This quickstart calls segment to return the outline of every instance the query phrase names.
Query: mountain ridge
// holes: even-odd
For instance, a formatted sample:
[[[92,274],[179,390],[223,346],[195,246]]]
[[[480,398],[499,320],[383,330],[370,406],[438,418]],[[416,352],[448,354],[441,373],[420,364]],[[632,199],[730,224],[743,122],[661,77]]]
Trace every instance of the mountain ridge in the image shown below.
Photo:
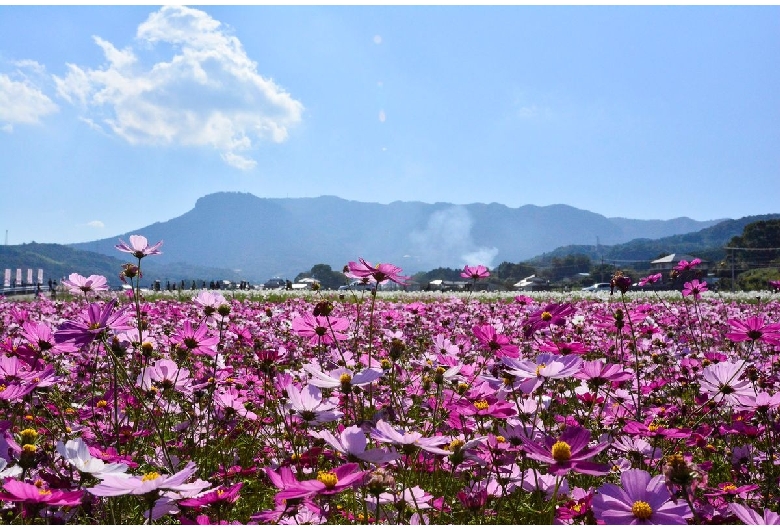
[[[114,256],[117,238],[127,239],[131,234],[145,235],[151,243],[163,239],[162,255],[153,258],[162,264],[180,262],[205,267],[228,269],[258,281],[274,276],[292,277],[318,263],[330,264],[336,271],[349,261],[362,257],[370,261],[392,262],[410,273],[442,266],[462,266],[467,263],[497,264],[502,261],[519,262],[567,244],[582,244],[599,241],[603,244],[616,244],[641,237],[654,238],[693,232],[716,224],[720,220],[698,221],[685,217],[665,221],[612,218],[563,204],[544,206],[526,205],[514,208],[497,203],[454,204],[445,202],[397,201],[385,204],[354,201],[330,195],[311,198],[264,198],[241,192],[219,192],[200,197],[192,209],[177,217],[109,238],[69,246]]]

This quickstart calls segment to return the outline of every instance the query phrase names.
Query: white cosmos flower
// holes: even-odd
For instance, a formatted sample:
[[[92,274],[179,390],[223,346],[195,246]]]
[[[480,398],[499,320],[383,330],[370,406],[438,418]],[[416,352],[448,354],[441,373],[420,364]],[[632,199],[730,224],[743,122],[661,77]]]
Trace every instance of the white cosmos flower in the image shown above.
[[[17,465],[15,465],[9,468],[7,466],[7,462],[4,458],[0,457],[0,479],[4,479],[8,477],[15,477],[19,476],[22,472],[22,468]]]
[[[61,441],[57,443],[57,451],[67,461],[82,473],[87,473],[97,477],[108,475],[122,474],[126,471],[128,466],[122,463],[107,464],[98,458],[93,457],[90,453],[88,448],[80,437],[63,443]]]

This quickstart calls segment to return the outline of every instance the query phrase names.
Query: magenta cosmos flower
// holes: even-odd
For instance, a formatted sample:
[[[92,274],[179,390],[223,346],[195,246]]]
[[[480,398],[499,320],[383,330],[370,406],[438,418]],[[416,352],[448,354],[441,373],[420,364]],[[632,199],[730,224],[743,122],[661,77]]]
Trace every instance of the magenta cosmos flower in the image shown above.
[[[178,502],[179,506],[199,509],[207,506],[211,506],[221,504],[235,504],[240,497],[239,493],[244,483],[238,483],[228,487],[219,487],[206,492],[197,497],[185,499]]]
[[[84,277],[77,273],[73,273],[69,275],[68,279],[62,281],[62,285],[66,286],[68,290],[71,294],[78,295],[82,294],[86,295],[91,292],[108,291],[109,287],[107,283],[107,279],[103,276],[99,275],[91,275],[88,277]]]
[[[533,333],[539,330],[547,328],[552,325],[560,326],[565,324],[567,317],[575,313],[575,307],[570,303],[552,303],[547,305],[542,309],[536,311],[529,316],[524,328],[526,338],[530,338]]]
[[[339,493],[359,483],[367,473],[360,470],[359,464],[354,463],[350,463],[338,467],[328,471],[318,471],[316,479],[302,481],[295,485],[290,485],[284,490],[278,493],[275,497],[276,501],[306,497],[317,495],[331,495]]]
[[[498,357],[504,357],[517,358],[519,355],[519,347],[512,344],[508,337],[498,333],[492,325],[486,324],[472,327],[472,331],[477,339],[483,347],[487,348]]]
[[[701,263],[701,258],[695,258],[688,262],[687,260],[683,260],[679,261],[677,265],[673,269],[680,272],[691,270],[693,269]]]
[[[140,259],[148,255],[156,255],[161,254],[159,247],[163,244],[162,240],[152,246],[149,245],[146,237],[138,235],[131,235],[129,238],[130,244],[127,243],[120,239],[120,244],[115,246],[116,250],[133,254],[134,257]]]
[[[313,346],[320,344],[329,344],[346,339],[347,335],[343,332],[349,328],[349,320],[342,318],[315,316],[307,313],[300,317],[294,318],[292,322],[292,330],[301,336],[309,339],[309,344]]]
[[[683,501],[675,502],[671,500],[662,475],[651,478],[650,474],[644,470],[630,469],[622,472],[621,477],[622,488],[612,484],[607,484],[601,487],[598,494],[593,498],[592,507],[596,519],[607,524],[667,524],[682,525],[687,524],[686,519],[693,516],[689,508]]]
[[[67,491],[44,489],[40,489],[34,485],[13,479],[9,479],[2,485],[7,493],[0,492],[0,500],[25,504],[39,504],[51,506],[75,506],[80,504],[85,491]]]
[[[402,269],[390,264],[382,264],[378,263],[374,266],[362,258],[359,258],[359,262],[349,262],[346,268],[345,274],[349,277],[358,279],[371,278],[379,284],[385,283],[387,280],[403,285],[409,277],[400,275]]]
[[[753,341],[776,345],[780,345],[780,323],[766,324],[763,318],[756,316],[752,316],[743,321],[736,319],[729,319],[728,322],[731,327],[730,332],[726,334],[726,338],[732,341],[737,342]]]
[[[708,291],[707,284],[706,282],[701,282],[696,279],[689,282],[685,282],[684,287],[682,291],[682,296],[687,296],[692,295],[694,299],[699,299],[701,294]]]
[[[109,330],[124,331],[133,328],[128,323],[130,316],[121,310],[114,312],[117,301],[113,299],[101,306],[97,303],[90,304],[88,308],[81,314],[78,320],[64,322],[53,335],[56,342],[70,342],[78,346],[86,346],[99,337],[103,337]]]
[[[566,475],[570,470],[589,475],[606,475],[610,469],[609,465],[587,461],[605,448],[610,444],[606,443],[598,444],[592,447],[587,446],[590,440],[590,431],[581,427],[569,426],[556,438],[547,435],[543,444],[523,436],[524,448],[529,458],[549,464],[549,473],[556,475]]]
[[[478,279],[486,278],[490,276],[488,269],[483,265],[471,266],[466,265],[460,275],[461,277],[465,278],[469,278],[475,281],[480,280]]]

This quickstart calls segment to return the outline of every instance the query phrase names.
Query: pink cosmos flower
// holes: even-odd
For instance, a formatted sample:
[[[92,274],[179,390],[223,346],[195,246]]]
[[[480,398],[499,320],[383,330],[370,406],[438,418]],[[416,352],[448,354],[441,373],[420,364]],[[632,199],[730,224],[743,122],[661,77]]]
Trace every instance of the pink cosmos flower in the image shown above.
[[[717,403],[725,402],[732,405],[740,405],[739,399],[744,396],[755,396],[755,392],[751,383],[747,380],[740,380],[745,368],[745,363],[734,363],[725,361],[707,366],[702,372],[700,385],[701,391],[707,393]]]
[[[400,446],[403,452],[410,454],[418,448],[431,453],[443,455],[448,455],[453,454],[449,451],[440,447],[450,442],[449,438],[445,436],[424,437],[421,433],[399,431],[394,428],[388,423],[380,419],[371,433],[375,440]]]
[[[178,348],[185,350],[193,354],[199,354],[211,356],[217,355],[215,347],[219,342],[219,337],[215,335],[210,335],[208,326],[204,323],[199,326],[197,330],[194,330],[190,322],[185,320],[182,329],[171,336],[171,342],[178,345]]]
[[[766,324],[763,318],[756,316],[752,316],[743,321],[736,319],[729,319],[728,322],[731,327],[730,332],[726,334],[726,338],[735,342],[753,341],[776,345],[780,345],[780,323]]]
[[[344,367],[338,368],[326,374],[315,365],[311,364],[306,364],[302,366],[311,376],[308,383],[319,388],[343,388],[347,386],[364,386],[382,377],[384,371],[374,368],[366,368],[361,373],[356,373]]]
[[[540,386],[545,379],[560,379],[573,376],[579,371],[583,361],[579,355],[557,355],[550,353],[544,353],[537,356],[535,361],[527,360],[503,359],[503,363],[509,368],[508,373],[524,380],[518,387],[525,393],[530,393]]]
[[[689,282],[685,282],[684,287],[682,291],[682,296],[687,296],[692,295],[694,299],[699,299],[701,294],[708,291],[706,280],[705,282],[700,282],[697,278]]]
[[[106,475],[102,476],[102,482],[93,487],[87,489],[91,494],[101,497],[117,496],[129,494],[134,495],[142,495],[158,490],[165,490],[179,492],[198,492],[209,486],[211,483],[198,479],[191,483],[184,483],[196,472],[196,466],[194,462],[190,462],[180,471],[172,475],[165,475],[155,472],[150,472],[140,477],[132,476],[125,474]]]
[[[360,470],[359,464],[354,463],[350,463],[338,467],[326,472],[322,471],[318,472],[317,479],[301,481],[296,485],[290,486],[275,495],[275,500],[278,501],[306,497],[317,495],[332,495],[337,494],[353,486],[359,485],[360,481],[364,478],[366,472]]]
[[[156,255],[161,254],[159,247],[163,244],[162,240],[150,247],[146,237],[138,235],[132,235],[129,237],[130,243],[129,245],[120,238],[120,244],[115,246],[116,250],[133,254],[133,256],[139,259],[149,255]]]
[[[100,291],[108,291],[109,287],[107,283],[107,279],[103,276],[99,275],[91,275],[88,277],[84,277],[77,273],[73,273],[69,275],[68,279],[62,281],[62,285],[66,287],[71,294],[78,295],[84,294],[85,296],[89,293],[94,293]]]
[[[390,264],[377,264],[374,266],[360,257],[358,262],[350,262],[346,268],[345,276],[357,279],[371,278],[379,284],[385,283],[389,280],[404,286],[409,277],[400,275],[402,269]]]
[[[603,485],[593,499],[592,506],[595,517],[606,524],[663,524],[682,525],[687,524],[686,519],[692,517],[691,509],[682,501],[672,501],[664,482],[663,474],[652,478],[647,471],[635,469],[630,469],[622,472],[621,477],[621,487],[611,484]]]
[[[316,316],[307,313],[302,316],[294,318],[292,322],[292,330],[301,336],[309,339],[309,344],[313,346],[320,344],[331,344],[337,341],[345,340],[348,336],[344,333],[349,327],[349,321],[343,318]]]
[[[557,475],[564,475],[571,471],[589,475],[606,475],[610,469],[609,465],[592,462],[588,460],[608,446],[608,442],[598,444],[592,447],[588,446],[590,439],[590,431],[581,427],[567,427],[558,438],[547,436],[543,444],[523,436],[524,448],[529,458],[549,464],[549,473]]]
[[[765,508],[763,516],[754,510],[736,503],[729,503],[729,508],[741,521],[747,525],[780,525],[780,515]]]
[[[465,278],[469,278],[475,281],[480,280],[478,279],[486,278],[490,276],[488,269],[484,265],[470,266],[466,265],[460,275],[461,277]]]
[[[612,364],[606,364],[601,360],[596,360],[592,361],[584,361],[579,372],[574,375],[574,377],[587,381],[590,387],[599,387],[608,383],[619,382],[627,380],[632,378],[632,373],[623,370],[622,365]]]
[[[154,386],[164,390],[170,388],[180,392],[188,393],[192,391],[192,381],[190,377],[190,371],[185,368],[180,368],[174,361],[167,359],[159,359],[151,365],[144,368],[138,376],[136,382],[142,389],[149,390]]]
[[[233,387],[219,389],[214,396],[214,405],[220,413],[220,417],[230,417],[233,415],[239,416],[251,420],[255,420],[259,417],[245,407],[246,398],[240,395],[239,390]]]
[[[51,506],[74,506],[79,505],[84,494],[84,491],[67,491],[44,489],[40,489],[34,485],[13,479],[7,479],[3,486],[7,493],[0,492],[0,500],[34,505],[39,504]]]
[[[313,385],[306,385],[302,390],[298,390],[294,385],[290,384],[285,389],[288,396],[288,402],[285,406],[290,410],[296,413],[300,418],[309,423],[316,424],[324,423],[338,419],[344,414],[335,410],[336,405],[327,401],[323,402],[321,390]]]
[[[202,308],[204,313],[209,316],[216,312],[220,305],[228,303],[227,302],[223,295],[218,292],[210,291],[201,291],[193,299],[194,303]]]
[[[662,278],[662,273],[659,273],[651,275],[641,278],[638,283],[639,286],[644,286],[649,284],[653,284],[659,282]]]
[[[399,459],[400,455],[394,450],[387,451],[377,448],[366,449],[367,445],[367,438],[361,427],[356,425],[347,428],[340,432],[338,438],[326,430],[310,433],[315,437],[322,439],[329,444],[332,448],[348,457],[365,461],[377,464],[391,462]]]

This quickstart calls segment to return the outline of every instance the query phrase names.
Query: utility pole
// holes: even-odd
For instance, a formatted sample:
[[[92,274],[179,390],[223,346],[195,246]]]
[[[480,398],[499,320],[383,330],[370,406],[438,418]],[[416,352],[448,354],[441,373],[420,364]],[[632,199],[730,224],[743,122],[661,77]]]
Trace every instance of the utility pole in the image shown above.
[[[736,291],[735,290],[735,250],[733,247],[732,250],[731,271],[732,277],[731,282],[732,292]]]

